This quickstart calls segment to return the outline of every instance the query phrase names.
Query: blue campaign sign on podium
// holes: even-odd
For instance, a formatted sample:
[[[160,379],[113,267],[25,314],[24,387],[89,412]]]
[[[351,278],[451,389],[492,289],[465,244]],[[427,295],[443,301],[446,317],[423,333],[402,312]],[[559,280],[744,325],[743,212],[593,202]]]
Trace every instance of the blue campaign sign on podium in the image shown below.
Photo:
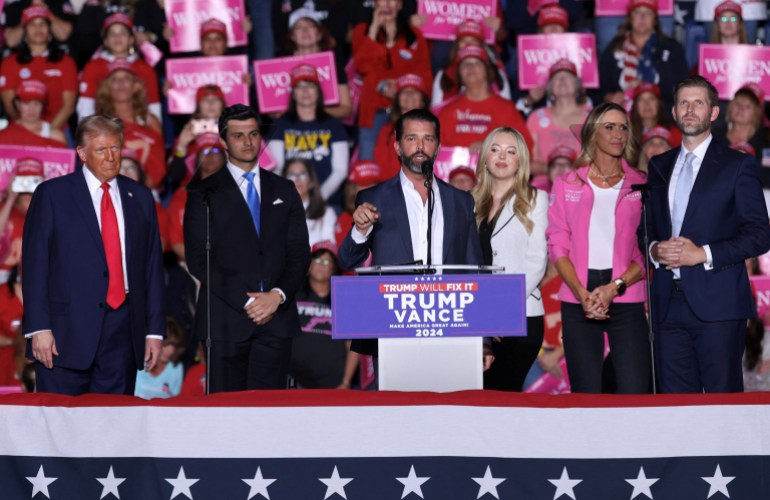
[[[496,274],[456,274],[452,275],[413,275],[345,276],[332,278],[332,336],[337,339],[390,338],[526,336],[526,303],[524,275]]]

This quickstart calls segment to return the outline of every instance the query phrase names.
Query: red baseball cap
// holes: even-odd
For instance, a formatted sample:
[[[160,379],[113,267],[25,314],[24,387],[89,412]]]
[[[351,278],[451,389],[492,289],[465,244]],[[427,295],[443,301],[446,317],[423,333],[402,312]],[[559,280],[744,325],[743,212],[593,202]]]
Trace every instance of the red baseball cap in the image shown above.
[[[458,51],[455,60],[455,64],[459,65],[464,59],[471,57],[475,57],[485,62],[489,61],[488,55],[485,49],[481,47],[473,45],[468,45]]]
[[[658,0],[630,0],[628,4],[627,9],[628,13],[630,13],[637,8],[642,7],[646,7],[652,9],[654,12],[658,12]]]
[[[477,178],[474,170],[467,166],[458,166],[451,170],[448,177],[450,183],[456,176],[460,175],[464,175],[468,176],[473,179],[475,185],[476,181],[477,183]]]
[[[475,38],[483,43],[485,40],[484,34],[484,30],[483,26],[479,23],[475,21],[471,20],[466,20],[458,25],[456,29],[456,39],[459,39],[465,36],[469,36]]]
[[[138,153],[133,149],[123,147],[121,151],[121,159],[127,159],[132,160],[139,164],[141,163],[139,159]]]
[[[745,84],[736,92],[736,96],[740,93],[749,93],[757,99],[759,105],[763,107],[763,103],[765,96],[765,91],[756,83],[752,82]]]
[[[323,240],[316,243],[312,245],[311,250],[311,255],[321,251],[327,251],[336,257],[337,253],[337,246],[335,242],[328,240]]]
[[[568,12],[563,8],[555,4],[551,4],[543,7],[538,14],[537,26],[540,28],[550,24],[557,24],[562,26],[567,30],[569,27],[569,21]]]
[[[291,85],[292,87],[296,86],[299,82],[304,81],[312,82],[318,84],[320,84],[317,70],[315,66],[308,64],[302,64],[291,69]]]
[[[635,88],[633,92],[633,98],[635,99],[645,92],[653,93],[656,97],[660,98],[661,94],[660,86],[649,82],[640,82]]]
[[[36,101],[40,101],[45,102],[47,97],[47,87],[43,82],[35,80],[23,80],[16,90],[16,98],[23,102]]]
[[[115,24],[121,24],[125,26],[132,32],[134,28],[134,24],[132,20],[129,16],[124,13],[119,12],[111,15],[107,17],[104,21],[102,25],[102,37],[110,27]]]
[[[227,101],[222,90],[219,86],[211,84],[213,85],[205,85],[197,88],[196,93],[195,102],[198,103],[204,98],[209,96],[213,96],[218,97],[223,103]]]
[[[558,60],[552,64],[549,70],[549,78],[553,77],[557,72],[562,71],[567,71],[577,77],[577,68],[575,64],[568,59],[563,58]]]
[[[656,126],[649,129],[643,133],[642,140],[642,146],[648,142],[655,137],[659,137],[663,139],[671,146],[673,146],[672,141],[672,135],[669,129],[661,126]]]
[[[44,166],[42,162],[35,158],[28,157],[17,160],[16,165],[16,176],[35,176],[44,177]]]
[[[222,35],[227,40],[227,28],[224,22],[214,18],[212,18],[202,22],[200,28],[200,37],[202,38],[211,33],[217,33]]]
[[[730,148],[737,150],[752,156],[756,155],[756,150],[752,145],[745,141],[739,141],[734,143],[730,144]]]
[[[380,180],[382,174],[381,169],[376,163],[369,161],[358,161],[352,165],[351,164],[348,180],[349,181],[361,187],[368,187],[378,183]]]
[[[127,59],[123,58],[116,58],[108,64],[107,69],[107,76],[111,75],[115,72],[121,70],[127,71],[134,75],[136,74],[132,65]]]
[[[739,17],[742,17],[742,6],[739,4],[731,0],[726,0],[715,7],[714,15],[714,19],[720,16],[725,12],[731,11],[737,13]]]
[[[421,92],[426,96],[430,94],[430,91],[426,88],[425,83],[423,78],[418,75],[412,73],[408,73],[399,77],[396,81],[396,93],[397,93],[406,88],[413,88]]]
[[[33,5],[23,10],[22,15],[22,25],[23,27],[33,20],[39,18],[45,19],[50,22],[51,20],[51,14],[49,10],[46,6],[40,5]]]
[[[548,156],[548,163],[549,165],[554,161],[559,158],[567,158],[571,163],[575,161],[577,157],[577,153],[574,148],[564,145],[559,145],[550,152]]]

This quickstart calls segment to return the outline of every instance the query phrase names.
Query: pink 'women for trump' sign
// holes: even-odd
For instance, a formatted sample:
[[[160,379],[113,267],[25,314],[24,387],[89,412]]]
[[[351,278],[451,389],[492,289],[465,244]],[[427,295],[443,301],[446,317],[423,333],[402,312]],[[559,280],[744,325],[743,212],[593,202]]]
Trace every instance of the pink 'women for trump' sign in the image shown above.
[[[229,47],[243,46],[247,45],[247,36],[243,29],[243,21],[246,14],[243,0],[165,0],[165,11],[168,25],[173,31],[173,35],[169,43],[171,52],[175,53],[196,51],[200,50],[200,27],[202,23],[210,19],[216,19],[224,23],[227,29],[227,43]]]
[[[335,105],[339,103],[339,94],[335,60],[333,52],[327,51],[313,54],[270,59],[255,61],[254,68],[255,82],[259,109],[261,113],[281,112],[287,110],[291,88],[291,70],[299,65],[306,64],[314,66],[317,71],[325,105]]]
[[[755,83],[765,91],[765,100],[770,100],[770,47],[759,46],[744,44],[729,45],[715,44],[701,44],[699,50],[699,58],[698,73],[709,80],[717,89],[720,99],[732,99],[736,90],[749,83]]]
[[[217,85],[223,90],[227,106],[238,103],[249,104],[248,87],[242,79],[248,70],[248,64],[247,55],[235,56],[207,57],[169,59],[165,62],[167,79],[171,85],[167,95],[170,114],[190,114],[194,112],[196,107],[195,96],[198,88],[207,85]]]
[[[497,0],[418,0],[418,14],[426,15],[427,21],[419,27],[424,36],[429,39],[440,40],[455,40],[456,26],[467,20],[473,20],[484,26],[485,41],[489,44],[494,43],[495,34],[484,22],[484,18],[496,16],[497,12]]]
[[[45,179],[55,178],[72,172],[75,166],[75,149],[17,145],[0,145],[0,191],[4,191],[7,187],[10,179],[16,172],[16,164],[19,159],[28,158],[33,158],[43,162]]]
[[[478,153],[471,153],[468,147],[447,147],[443,146],[441,147],[434,163],[434,175],[438,178],[446,181],[449,177],[450,172],[456,168],[462,166],[469,167],[475,171],[478,160]]]
[[[564,58],[568,59],[576,65],[578,74],[586,88],[599,88],[598,58],[594,34],[574,33],[554,34],[522,35],[517,36],[518,51],[519,85],[520,89],[529,89],[543,86],[547,83],[551,66],[557,61]]]
[[[750,280],[756,303],[757,313],[759,314],[756,316],[762,320],[770,308],[770,276],[760,275],[756,275],[754,276],[750,276]]]
[[[627,7],[630,0],[596,0],[595,5],[595,16],[625,16],[628,12]],[[673,15],[674,11],[673,0],[658,0],[658,15]]]

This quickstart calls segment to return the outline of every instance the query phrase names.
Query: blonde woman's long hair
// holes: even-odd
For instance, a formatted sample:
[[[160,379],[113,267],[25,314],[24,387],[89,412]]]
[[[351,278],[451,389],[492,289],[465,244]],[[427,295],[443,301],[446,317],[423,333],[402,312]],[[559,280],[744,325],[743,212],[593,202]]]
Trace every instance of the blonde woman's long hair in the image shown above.
[[[518,159],[518,167],[514,176],[513,186],[505,193],[500,205],[502,208],[514,196],[513,210],[515,215],[524,226],[530,235],[534,226],[533,222],[528,215],[534,207],[536,196],[536,190],[529,185],[530,175],[530,156],[527,144],[522,135],[516,130],[510,127],[503,126],[492,130],[483,141],[476,169],[478,183],[472,192],[475,204],[477,226],[490,216],[493,204],[492,185],[493,180],[487,169],[486,158],[497,134],[508,134],[513,136]]]
[[[144,86],[136,75],[132,74],[134,81],[134,88],[132,96],[132,117],[134,122],[141,123],[147,120],[149,113],[149,107],[147,94]],[[95,99],[95,113],[110,116],[116,116],[114,101],[111,94],[110,85],[114,73],[100,82]]]

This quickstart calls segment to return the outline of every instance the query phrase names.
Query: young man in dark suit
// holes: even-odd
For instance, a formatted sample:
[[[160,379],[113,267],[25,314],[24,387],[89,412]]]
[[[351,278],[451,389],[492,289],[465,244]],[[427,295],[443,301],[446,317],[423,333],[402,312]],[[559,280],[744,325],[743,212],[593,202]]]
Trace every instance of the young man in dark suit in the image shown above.
[[[190,185],[184,220],[186,256],[190,272],[202,283],[196,311],[195,329],[197,338],[204,340],[207,336],[207,291],[211,294],[211,324],[210,392],[285,388],[293,336],[300,335],[300,326],[294,297],[306,278],[310,255],[304,207],[293,183],[259,167],[258,161],[261,135],[258,114],[251,108],[240,104],[225,108],[219,120],[220,141],[227,152],[228,161],[225,167],[205,179]],[[206,236],[207,232],[207,205],[210,210],[210,282],[207,278]]]

